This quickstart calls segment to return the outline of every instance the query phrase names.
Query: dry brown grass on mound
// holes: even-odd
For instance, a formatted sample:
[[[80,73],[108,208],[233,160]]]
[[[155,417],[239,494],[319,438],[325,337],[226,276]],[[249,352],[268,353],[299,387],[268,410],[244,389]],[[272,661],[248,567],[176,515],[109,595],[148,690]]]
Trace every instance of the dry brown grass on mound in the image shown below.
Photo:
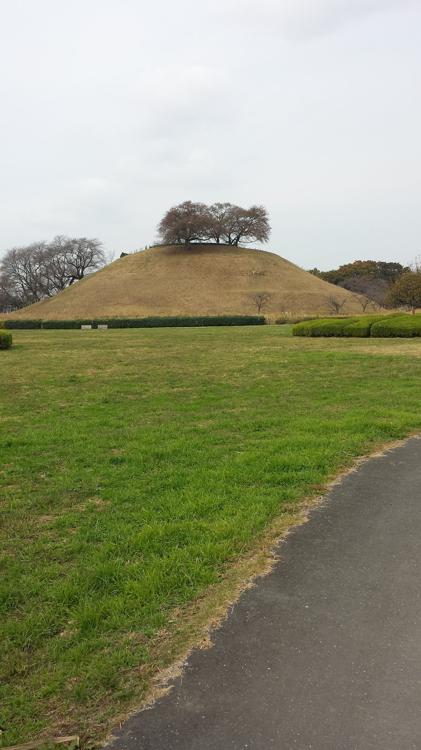
[[[330,297],[347,300],[340,313],[346,314],[363,312],[357,296],[346,290],[332,285],[301,269],[294,264],[271,252],[221,245],[193,245],[188,248],[181,246],[156,247],[122,258],[50,299],[40,302],[13,314],[14,318],[66,319],[110,317],[139,317],[148,316],[258,314],[255,296],[261,292],[269,296],[260,311],[272,320],[282,315],[333,314],[328,302]]]

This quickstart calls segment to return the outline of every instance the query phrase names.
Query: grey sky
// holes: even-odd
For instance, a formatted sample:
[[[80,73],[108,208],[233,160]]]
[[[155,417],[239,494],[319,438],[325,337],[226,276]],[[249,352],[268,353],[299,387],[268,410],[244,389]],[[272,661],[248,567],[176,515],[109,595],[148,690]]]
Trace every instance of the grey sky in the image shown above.
[[[58,233],[99,237],[110,252],[133,250],[154,242],[158,220],[170,205],[188,199],[210,202],[227,200],[241,204],[262,203],[269,209],[273,231],[268,247],[303,266],[328,268],[360,257],[408,261],[421,252],[421,0],[177,0],[71,0],[0,0],[0,91],[2,110],[0,122],[0,253],[11,246],[49,238]]]

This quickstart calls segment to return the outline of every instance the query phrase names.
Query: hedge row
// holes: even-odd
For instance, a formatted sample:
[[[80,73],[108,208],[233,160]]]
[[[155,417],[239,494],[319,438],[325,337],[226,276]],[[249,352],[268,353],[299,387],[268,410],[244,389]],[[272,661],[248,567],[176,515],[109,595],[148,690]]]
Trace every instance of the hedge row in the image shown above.
[[[5,319],[2,323],[3,327],[9,329],[37,329],[41,328],[42,320],[19,320]]]
[[[296,324],[293,328],[293,336],[310,336],[319,337],[323,336],[348,337],[404,337],[421,336],[421,315],[409,315],[402,314],[387,316],[362,316],[350,318],[325,318]]]
[[[382,319],[382,320],[374,324],[371,329],[371,337],[412,337],[421,336],[421,315],[400,315]]]
[[[93,329],[100,325],[106,325],[110,328],[140,328],[173,327],[221,326],[260,325],[265,325],[265,316],[198,316],[196,317],[159,317],[137,318],[122,318],[74,320],[66,320],[62,321],[54,320],[43,321],[39,320],[17,320],[5,319],[4,326],[8,329],[78,329],[83,325],[92,325]]]
[[[322,318],[309,321],[304,321],[293,326],[293,335],[300,336],[322,336],[326,337],[335,336],[342,336],[346,335],[345,330],[347,326],[358,321],[358,318]]]
[[[0,350],[2,350],[9,349],[12,345],[12,336],[11,334],[4,331],[5,330],[0,330]]]

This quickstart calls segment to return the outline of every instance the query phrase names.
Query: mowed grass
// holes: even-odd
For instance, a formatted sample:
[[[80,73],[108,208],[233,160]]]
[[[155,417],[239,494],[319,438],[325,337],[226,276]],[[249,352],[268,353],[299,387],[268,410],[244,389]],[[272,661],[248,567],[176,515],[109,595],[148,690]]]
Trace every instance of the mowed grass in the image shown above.
[[[421,341],[406,342],[403,354],[398,341],[311,340],[286,337],[287,330],[276,327],[92,331],[14,331],[14,348],[0,354],[2,379],[0,420],[2,523],[0,586],[1,613],[1,724],[4,746],[60,731],[80,733],[86,742],[100,739],[118,716],[139,703],[148,692],[154,672],[172,661],[188,636],[192,602],[201,602],[222,582],[229,587],[238,559],[260,546],[266,528],[276,519],[287,518],[305,497],[316,495],[326,480],[374,447],[421,429],[419,401]]]

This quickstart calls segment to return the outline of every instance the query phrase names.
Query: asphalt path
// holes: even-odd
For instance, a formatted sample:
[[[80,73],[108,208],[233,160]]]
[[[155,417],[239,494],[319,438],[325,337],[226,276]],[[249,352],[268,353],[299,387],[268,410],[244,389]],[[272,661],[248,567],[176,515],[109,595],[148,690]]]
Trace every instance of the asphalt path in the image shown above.
[[[226,622],[213,636],[214,646],[208,650],[192,652],[181,678],[177,679],[171,692],[157,702],[153,708],[139,712],[124,724],[112,746],[114,750],[357,750],[421,750],[421,439],[413,438],[402,445],[363,464],[330,492],[322,506],[312,511],[309,522],[295,529],[279,549],[280,559],[271,573],[242,595]]]

